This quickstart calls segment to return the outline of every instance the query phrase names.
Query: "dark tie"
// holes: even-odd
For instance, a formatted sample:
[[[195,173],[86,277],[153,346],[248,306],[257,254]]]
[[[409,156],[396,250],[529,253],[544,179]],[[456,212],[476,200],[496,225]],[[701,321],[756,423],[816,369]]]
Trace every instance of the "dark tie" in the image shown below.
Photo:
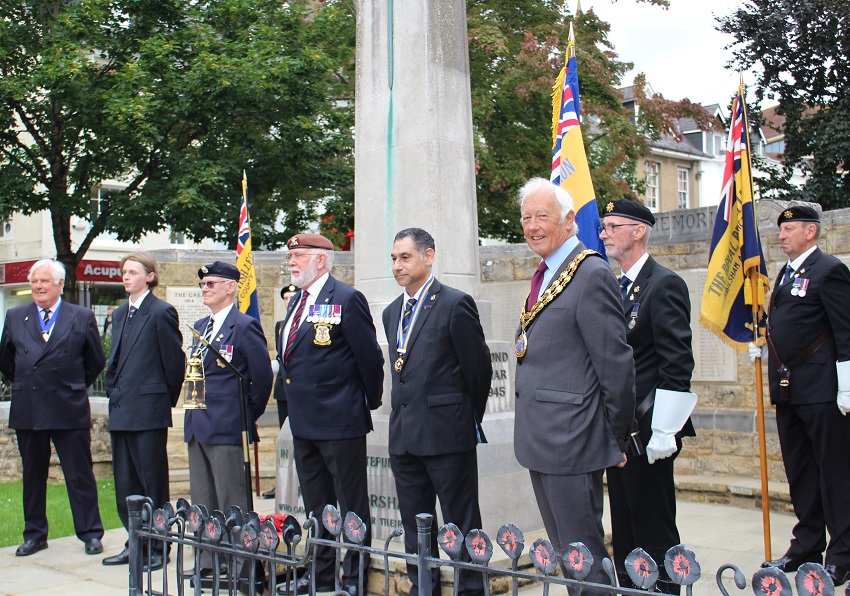
[[[786,266],[784,274],[780,285],[787,283],[792,278],[795,271],[793,267],[792,267],[789,262]]]
[[[631,281],[627,276],[623,275],[620,279],[620,284],[622,299],[625,300],[628,293],[628,289]]]
[[[214,320],[212,316],[210,316],[202,337],[207,343],[210,343],[214,325]],[[199,341],[198,344],[199,349],[198,354],[203,358],[207,351],[207,346]]]
[[[547,269],[546,261],[542,261],[533,275],[532,279],[530,292],[527,300],[526,309],[527,312],[531,311],[539,296],[543,281],[544,274]]]
[[[49,323],[51,313],[51,309],[43,309],[43,322],[45,325]]]
[[[131,305],[129,308],[128,320],[132,319],[136,313],[138,309],[137,307]]]
[[[406,335],[410,322],[412,311],[416,303],[416,298],[411,298],[406,302],[405,309],[403,314],[402,323],[402,335]]]
[[[303,311],[308,297],[308,293],[306,290],[302,290],[302,298],[299,303],[293,316],[290,326],[283,358],[284,362],[287,360],[293,348],[296,334],[300,324]]]

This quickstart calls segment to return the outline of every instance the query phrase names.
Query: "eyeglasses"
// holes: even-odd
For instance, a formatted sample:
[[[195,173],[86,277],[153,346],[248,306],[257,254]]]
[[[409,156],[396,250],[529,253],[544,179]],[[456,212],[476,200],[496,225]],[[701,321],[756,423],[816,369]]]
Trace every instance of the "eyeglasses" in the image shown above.
[[[607,235],[611,236],[615,232],[617,228],[629,226],[633,226],[642,225],[637,223],[617,224],[606,224],[598,226],[597,231],[600,235],[604,230]]]
[[[214,289],[215,285],[222,283],[226,283],[233,280],[219,280],[217,281],[203,281],[198,283],[198,287],[201,289],[207,288]]]

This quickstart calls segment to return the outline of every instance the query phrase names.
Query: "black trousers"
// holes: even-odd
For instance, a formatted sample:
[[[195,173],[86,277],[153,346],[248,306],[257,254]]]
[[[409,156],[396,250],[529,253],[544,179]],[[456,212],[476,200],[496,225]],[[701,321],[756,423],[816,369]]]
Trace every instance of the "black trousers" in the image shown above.
[[[111,436],[117,511],[124,527],[128,528],[129,519],[126,498],[131,495],[142,495],[152,498],[154,509],[159,508],[169,501],[169,476],[167,450],[167,428],[138,431],[111,431]]]
[[[805,405],[777,404],[776,417],[781,449],[793,507],[798,521],[792,532],[793,536],[787,554],[794,558],[818,561],[826,548],[825,563],[850,568],[850,418],[842,415],[834,401]],[[825,538],[828,529],[830,537],[828,546]]]
[[[607,468],[607,474],[612,526],[612,541],[615,565],[619,581],[622,586],[634,587],[625,570],[624,560],[633,549],[641,547],[658,563],[660,575],[657,590],[669,594],[680,594],[680,586],[670,581],[664,566],[664,558],[668,549],[680,543],[680,538],[676,523],[676,500],[674,480],[674,461],[681,448],[681,441],[677,439],[677,451],[670,457],[649,464],[646,455],[630,457],[624,468]]]
[[[371,520],[369,504],[366,465],[366,437],[323,441],[293,438],[296,468],[306,513],[312,512],[319,522],[318,537],[324,539],[333,538],[320,521],[324,507],[328,504],[337,504],[343,519],[349,510],[358,515],[366,525],[367,533],[364,544],[371,545]],[[316,550],[316,585],[332,585],[334,581],[334,554],[332,549],[323,547]],[[361,553],[348,551],[342,565],[342,585],[357,585]],[[364,574],[369,562],[367,557],[363,563]]]
[[[92,467],[90,429],[54,430],[19,430],[16,434],[23,465],[23,502],[25,522],[23,540],[46,539],[48,535],[48,520],[46,514],[47,481],[51,452],[51,439],[58,455],[65,479],[76,535],[80,540],[101,539],[104,533],[99,512],[97,489]]]
[[[416,515],[420,513],[429,513],[434,516],[431,532],[431,556],[438,556],[436,505],[436,499],[439,498],[443,520],[456,524],[465,537],[470,530],[480,529],[482,524],[478,498],[478,474],[476,449],[465,452],[431,456],[390,455],[404,531],[405,551],[416,554],[418,545]],[[472,571],[462,571],[459,576],[458,594],[470,595],[484,593],[482,574]],[[408,563],[409,578],[412,584],[409,596],[418,596],[418,566]],[[432,596],[440,596],[439,569],[432,569]],[[463,560],[470,560],[465,548]]]

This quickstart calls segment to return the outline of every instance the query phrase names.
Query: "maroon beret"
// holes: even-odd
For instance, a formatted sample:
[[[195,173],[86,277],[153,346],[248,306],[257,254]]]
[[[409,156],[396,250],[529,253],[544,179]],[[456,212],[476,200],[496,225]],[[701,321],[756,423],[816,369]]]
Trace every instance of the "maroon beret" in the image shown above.
[[[300,248],[309,248],[330,250],[334,250],[334,247],[331,241],[319,234],[309,233],[303,233],[292,236],[287,242],[287,246],[289,249]]]

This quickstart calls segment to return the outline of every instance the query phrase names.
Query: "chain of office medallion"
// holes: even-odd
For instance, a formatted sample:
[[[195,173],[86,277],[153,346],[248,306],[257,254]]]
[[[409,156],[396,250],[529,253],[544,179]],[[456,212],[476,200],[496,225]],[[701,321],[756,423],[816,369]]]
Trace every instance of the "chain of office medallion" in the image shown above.
[[[524,304],[521,316],[520,321],[523,331],[541,311],[565,289],[572,279],[578,267],[585,258],[591,255],[597,255],[602,256],[597,252],[590,249],[586,249],[577,255],[567,266],[555,281],[548,287],[539,300],[536,301],[530,312],[526,312]]]

